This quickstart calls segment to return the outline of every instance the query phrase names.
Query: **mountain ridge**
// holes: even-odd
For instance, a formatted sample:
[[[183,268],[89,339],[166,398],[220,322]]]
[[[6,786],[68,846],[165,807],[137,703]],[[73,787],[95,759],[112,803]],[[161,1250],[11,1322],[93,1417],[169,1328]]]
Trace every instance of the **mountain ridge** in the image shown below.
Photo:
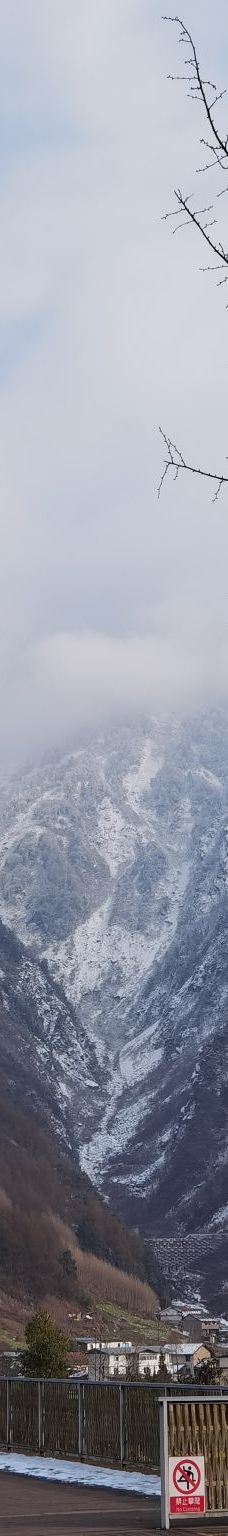
[[[58,1084],[58,1113],[64,1133],[74,1140],[76,1121],[81,1164],[101,1191],[131,1224],[138,1225],[148,1239],[153,1231],[168,1233],[174,1224],[183,1232],[210,1227],[220,1219],[223,1232],[227,1231],[228,1201],[226,1120],[228,1068],[227,1045],[228,955],[228,715],[215,710],[186,721],[139,721],[112,731],[72,753],[40,767],[7,787],[0,800],[0,910],[3,922],[16,932],[24,946],[22,989],[32,991],[42,1039],[38,1040],[42,1075],[42,1050],[47,1075]]]

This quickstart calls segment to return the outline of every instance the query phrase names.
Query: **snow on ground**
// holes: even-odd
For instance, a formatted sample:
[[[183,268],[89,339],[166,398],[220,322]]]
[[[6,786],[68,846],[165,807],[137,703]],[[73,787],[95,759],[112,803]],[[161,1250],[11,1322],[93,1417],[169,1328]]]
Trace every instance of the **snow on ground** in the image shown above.
[[[118,1491],[145,1495],[155,1498],[160,1497],[161,1487],[160,1478],[154,1474],[150,1475],[136,1472],[132,1473],[68,1461],[62,1461],[50,1458],[3,1452],[0,1456],[0,1472],[5,1471],[44,1480],[111,1489]]]

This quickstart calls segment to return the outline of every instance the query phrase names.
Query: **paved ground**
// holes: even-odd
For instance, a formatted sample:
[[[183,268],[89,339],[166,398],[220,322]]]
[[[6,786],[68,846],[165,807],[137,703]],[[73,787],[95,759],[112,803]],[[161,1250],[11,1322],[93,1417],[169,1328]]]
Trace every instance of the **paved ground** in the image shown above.
[[[8,1532],[14,1536],[23,1531],[25,1536],[46,1536],[50,1533],[64,1536],[73,1531],[79,1536],[89,1536],[89,1533],[103,1533],[103,1536],[112,1536],[116,1532],[120,1536],[146,1536],[146,1533],[153,1531],[154,1535],[160,1531],[160,1518],[159,1503],[155,1504],[148,1498],[103,1490],[96,1490],[52,1484],[6,1473],[1,1473],[0,1478],[0,1536],[8,1536]],[[224,1526],[214,1521],[212,1525],[206,1524],[207,1536],[216,1530],[216,1536],[227,1528],[227,1517]],[[194,1524],[194,1536],[200,1531],[202,1536],[202,1528]],[[184,1532],[190,1529],[188,1524]]]
[[[6,1473],[0,1476],[0,1536],[7,1532],[18,1533],[22,1531],[29,1536],[46,1536],[50,1533],[65,1536],[71,1531],[77,1532],[77,1536],[101,1532],[105,1536],[113,1536],[114,1531],[120,1536],[132,1536],[136,1533],[141,1536],[151,1531],[152,1514],[157,1528],[158,1506],[152,1508],[150,1499],[105,1490],[87,1489],[83,1487],[53,1484]]]

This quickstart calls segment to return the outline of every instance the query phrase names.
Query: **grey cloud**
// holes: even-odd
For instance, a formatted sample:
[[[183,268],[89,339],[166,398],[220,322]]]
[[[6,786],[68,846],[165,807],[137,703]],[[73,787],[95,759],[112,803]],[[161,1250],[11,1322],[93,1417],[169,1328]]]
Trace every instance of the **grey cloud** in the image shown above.
[[[75,725],[103,711],[173,704],[176,708],[227,687],[226,575],[228,547],[228,502],[212,509],[207,489],[185,483],[166,486],[160,505],[155,494],[162,463],[157,428],[160,419],[193,457],[224,463],[227,431],[225,305],[213,282],[199,275],[201,253],[187,233],[173,240],[169,226],[161,224],[161,212],[171,204],[175,178],[189,185],[198,156],[198,123],[183,88],[169,86],[165,74],[177,65],[177,44],[172,30],[163,27],[150,0],[67,0],[41,0],[37,9],[27,0],[9,0],[7,15],[2,0],[6,175],[1,180],[2,278],[0,293],[0,324],[8,327],[10,364],[0,379],[2,418],[1,476],[3,517],[0,580],[0,626],[1,648],[0,700],[3,754],[15,756],[53,744]],[[225,0],[219,0],[217,21],[212,3],[183,0],[184,15],[195,30],[209,71],[212,64],[222,85]],[[10,102],[16,79],[18,115],[23,112],[23,134],[10,130],[10,172],[7,157],[7,89]]]

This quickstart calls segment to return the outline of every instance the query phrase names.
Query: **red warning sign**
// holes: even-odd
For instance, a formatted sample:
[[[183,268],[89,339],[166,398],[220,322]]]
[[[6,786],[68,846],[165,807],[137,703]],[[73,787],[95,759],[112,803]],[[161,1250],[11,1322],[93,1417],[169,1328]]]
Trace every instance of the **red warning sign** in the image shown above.
[[[194,1457],[188,1456],[178,1458],[169,1458],[169,1507],[170,1515],[205,1515],[205,1468],[204,1457]]]

